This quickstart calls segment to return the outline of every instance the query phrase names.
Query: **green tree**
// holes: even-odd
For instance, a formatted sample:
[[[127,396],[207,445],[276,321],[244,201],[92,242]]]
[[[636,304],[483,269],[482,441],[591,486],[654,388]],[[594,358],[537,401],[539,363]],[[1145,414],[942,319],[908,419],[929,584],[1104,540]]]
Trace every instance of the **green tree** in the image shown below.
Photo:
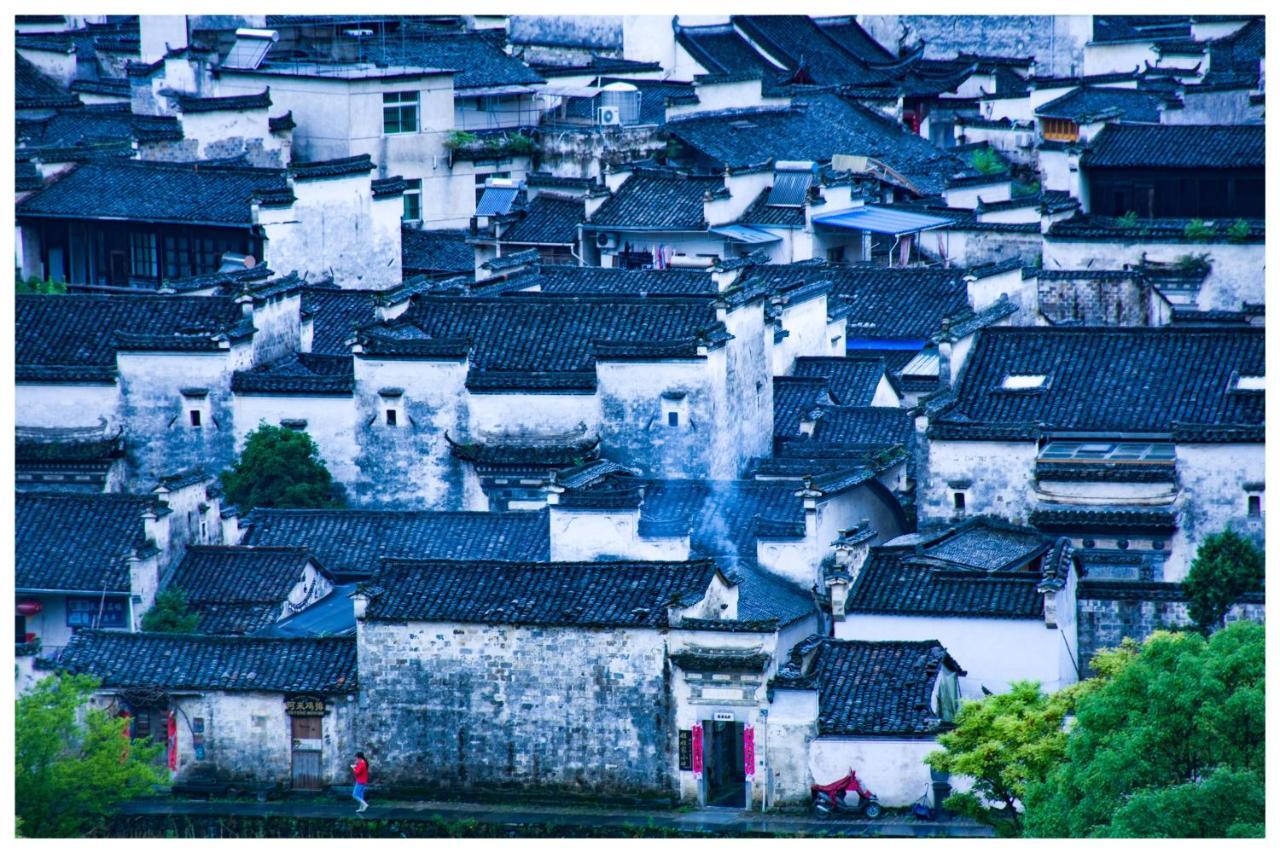
[[[62,675],[44,679],[16,702],[15,729],[15,808],[25,837],[82,837],[100,833],[121,802],[152,792],[154,786],[167,783],[167,774],[157,763],[162,747],[128,740],[126,719],[113,717],[104,709],[87,707],[88,700],[99,683],[91,677]]]
[[[1262,590],[1265,568],[1264,554],[1249,540],[1234,531],[1227,530],[1206,538],[1199,548],[1183,583],[1189,614],[1201,632],[1207,634],[1220,626],[1231,607],[1245,593]]]
[[[1029,782],[1043,779],[1063,757],[1067,735],[1063,729],[1063,720],[1069,712],[1078,691],[1068,690],[1052,694],[1043,694],[1037,681],[1014,682],[1009,692],[985,697],[981,700],[963,703],[955,719],[955,728],[939,736],[938,743],[943,748],[928,755],[925,760],[933,769],[971,778],[974,782],[969,792],[953,795],[945,803],[946,807],[994,826],[1004,835],[1020,835],[1022,819],[1017,812]],[[994,814],[987,806],[993,803],[1001,806]]]
[[[344,504],[340,486],[334,483],[312,439],[303,431],[271,426],[263,423],[248,436],[240,456],[231,468],[221,474],[221,480],[229,502],[244,510],[256,507],[295,508],[319,508],[340,506]]]
[[[43,280],[34,276],[24,279],[18,278],[16,282],[16,293],[21,294],[65,294],[67,290],[66,283],[50,280]]]
[[[1063,761],[1042,780],[1027,786],[1025,834],[1040,837],[1252,837],[1261,834],[1264,820],[1265,668],[1265,632],[1261,625],[1239,621],[1207,638],[1195,633],[1157,633],[1148,638],[1137,655],[1078,702]]]
[[[142,627],[144,631],[175,633],[194,633],[198,627],[199,615],[192,612],[188,606],[184,592],[179,588],[171,586],[158,593],[151,609],[143,616]]]
[[[1005,164],[994,150],[990,148],[980,148],[973,151],[971,157],[971,163],[974,169],[983,174],[998,174],[1006,171]]]

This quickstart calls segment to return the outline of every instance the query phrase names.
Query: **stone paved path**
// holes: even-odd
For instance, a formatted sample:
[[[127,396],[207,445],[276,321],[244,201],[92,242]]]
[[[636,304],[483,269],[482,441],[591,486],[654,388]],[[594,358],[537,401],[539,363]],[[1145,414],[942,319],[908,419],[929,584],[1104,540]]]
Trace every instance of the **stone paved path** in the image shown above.
[[[803,815],[745,812],[732,809],[703,809],[687,811],[628,810],[582,806],[504,805],[459,802],[374,800],[362,817],[397,820],[441,818],[447,820],[467,820],[512,826],[533,825],[609,827],[631,825],[704,833],[731,834],[763,833],[841,836],[924,837],[992,837],[990,829],[959,817],[942,823],[920,821],[910,817],[887,816],[875,821],[842,819],[817,819]],[[198,816],[280,816],[300,818],[340,818],[353,816],[354,807],[328,798],[258,802],[159,798],[132,801],[121,810],[126,814],[164,814]]]

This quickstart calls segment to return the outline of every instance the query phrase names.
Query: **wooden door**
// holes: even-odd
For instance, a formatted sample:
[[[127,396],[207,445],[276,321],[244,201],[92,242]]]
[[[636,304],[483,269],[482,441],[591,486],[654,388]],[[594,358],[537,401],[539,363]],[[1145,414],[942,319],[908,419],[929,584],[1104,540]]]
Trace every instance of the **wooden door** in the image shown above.
[[[292,735],[292,788],[322,788],[322,717],[316,716],[305,717],[291,717]]]

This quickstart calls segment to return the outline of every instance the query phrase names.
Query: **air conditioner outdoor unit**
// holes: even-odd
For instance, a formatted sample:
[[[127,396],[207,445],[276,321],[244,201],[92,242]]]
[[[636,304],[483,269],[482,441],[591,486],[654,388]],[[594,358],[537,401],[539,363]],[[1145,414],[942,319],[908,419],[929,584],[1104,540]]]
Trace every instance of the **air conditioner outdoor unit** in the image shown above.
[[[598,248],[605,249],[614,249],[617,245],[617,237],[614,233],[601,232],[596,234],[596,243]]]
[[[604,126],[614,126],[621,125],[621,116],[619,108],[615,106],[599,107],[597,113],[597,124]]]

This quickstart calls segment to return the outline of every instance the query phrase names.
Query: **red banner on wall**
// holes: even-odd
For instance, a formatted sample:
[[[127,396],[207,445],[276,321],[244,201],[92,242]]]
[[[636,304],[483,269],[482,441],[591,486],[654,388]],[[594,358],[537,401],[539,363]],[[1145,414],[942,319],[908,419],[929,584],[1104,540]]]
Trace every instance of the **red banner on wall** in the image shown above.
[[[755,760],[754,729],[750,726],[744,727],[743,740],[744,768],[746,777],[751,779],[755,772]]]
[[[172,710],[168,713],[167,726],[167,732],[168,766],[171,771],[176,771],[178,763],[178,734],[176,716]]]
[[[701,724],[695,724],[692,729],[692,768],[696,778],[700,778],[703,770],[703,730]]]

